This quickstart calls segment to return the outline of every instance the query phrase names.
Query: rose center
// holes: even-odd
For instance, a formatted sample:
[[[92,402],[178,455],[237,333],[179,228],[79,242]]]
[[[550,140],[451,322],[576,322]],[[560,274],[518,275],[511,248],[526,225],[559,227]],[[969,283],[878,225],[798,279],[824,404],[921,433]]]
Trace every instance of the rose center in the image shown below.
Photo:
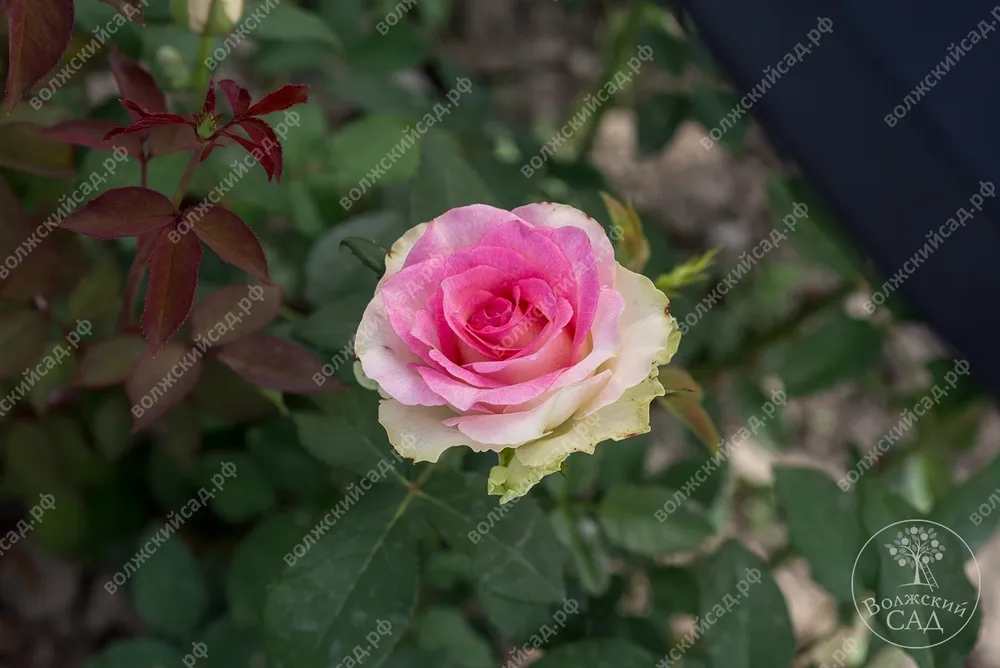
[[[481,331],[487,327],[503,327],[509,323],[514,313],[514,307],[510,300],[502,297],[494,297],[475,313],[469,322],[470,326],[476,331]]]

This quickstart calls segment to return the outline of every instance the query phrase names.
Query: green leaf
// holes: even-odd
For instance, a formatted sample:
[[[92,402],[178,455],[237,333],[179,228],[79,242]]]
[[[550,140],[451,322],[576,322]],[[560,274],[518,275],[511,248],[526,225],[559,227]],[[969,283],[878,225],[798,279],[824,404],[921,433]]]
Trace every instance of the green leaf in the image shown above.
[[[107,481],[113,473],[113,467],[107,460],[90,447],[79,424],[68,416],[53,416],[45,419],[44,426],[55,448],[61,468],[67,479],[82,485],[92,485]]]
[[[293,334],[312,346],[333,355],[326,361],[337,370],[350,365],[354,358],[354,338],[366,308],[371,299],[371,293],[349,294],[333,302],[325,304],[313,312],[305,319],[296,324]]]
[[[484,182],[464,158],[459,144],[450,136],[439,130],[433,130],[424,136],[420,154],[420,165],[410,187],[410,220],[414,222],[429,221],[452,208],[478,203],[493,204],[495,200]]]
[[[721,128],[720,124],[723,119],[727,118],[730,112],[739,107],[739,96],[732,92],[722,90],[707,86],[696,86],[692,92],[692,105],[693,115],[701,124],[707,132],[717,128],[724,133],[719,143],[733,151],[739,150],[743,147],[749,125],[748,117],[744,116],[730,126],[728,130]]]
[[[773,448],[779,449],[787,447],[791,442],[791,437],[783,416],[783,406],[775,406],[775,413],[769,417],[765,416],[761,417],[762,408],[771,398],[762,391],[757,383],[744,381],[738,384],[737,391],[737,398],[745,424],[752,418],[757,418],[762,427],[756,432],[756,437]]]
[[[345,59],[353,70],[375,76],[387,76],[399,70],[407,68],[419,68],[428,57],[429,53],[427,40],[422,36],[416,26],[410,21],[402,19],[385,34],[371,34],[353,44],[346,52]]]
[[[446,653],[428,650],[407,648],[391,656],[384,664],[384,668],[456,668],[458,667]]]
[[[788,226],[781,222],[789,216],[797,220],[793,231],[787,232],[797,251],[807,259],[826,266],[851,283],[858,281],[861,276],[861,259],[829,218],[820,202],[800,183],[787,181],[775,176],[767,178],[766,189],[776,229],[784,229]],[[794,211],[797,202],[807,208],[806,218],[796,217]]]
[[[491,668],[494,664],[495,660],[489,643],[474,630],[464,615],[457,609],[440,606],[433,606],[424,611],[415,625],[415,633],[418,646],[427,650],[437,650],[443,653],[455,664],[464,668]]]
[[[481,586],[509,599],[542,603],[561,602],[565,596],[563,577],[563,552],[546,517],[531,498],[523,497],[505,507],[500,507],[495,498],[487,496],[487,481],[482,475],[444,471],[432,477],[421,494],[422,505],[430,522],[454,548],[468,552],[473,557],[473,569]],[[485,533],[476,527],[487,527],[491,526]]]
[[[213,512],[223,519],[235,523],[247,521],[271,508],[276,503],[276,497],[271,483],[255,461],[244,452],[236,450],[223,451],[213,450],[202,457],[198,464],[200,483],[206,486],[212,485],[216,490],[210,502]],[[235,467],[235,473],[231,476],[227,476],[221,486],[215,485],[212,480],[214,476],[223,475],[222,471],[227,470],[230,464]]]
[[[552,613],[551,605],[510,599],[496,594],[490,590],[481,586],[476,588],[476,596],[486,619],[505,639],[515,643],[525,642],[544,624],[552,620]]]
[[[698,578],[701,617],[715,609],[716,624],[708,626],[699,642],[708,655],[710,665],[714,668],[772,668],[791,665],[795,654],[795,639],[782,593],[771,576],[767,564],[735,542],[729,541],[699,567]],[[730,609],[721,607],[728,597],[735,599],[736,605]],[[749,568],[759,571],[760,582],[750,582],[756,577],[749,573]]]
[[[301,8],[291,3],[283,2],[279,3],[269,2],[269,8],[264,10],[266,18],[258,21],[258,27],[253,30],[254,40],[302,43],[307,42],[318,42],[339,49],[341,44],[338,37],[331,28],[319,15]],[[264,0],[258,0],[246,8],[244,15],[248,15],[262,4]]]
[[[310,454],[332,466],[347,469],[363,476],[376,469],[383,460],[396,465],[399,461],[378,419],[379,394],[357,387],[351,387],[337,393],[336,397],[324,403],[324,414],[302,412],[292,414],[302,445]]]
[[[655,665],[658,660],[644,649],[623,640],[622,639],[590,639],[562,645],[548,652],[537,662],[532,663],[533,668],[648,668]]]
[[[96,263],[84,277],[70,295],[68,303],[68,315],[70,320],[95,320],[109,312],[116,306],[121,287],[121,281],[117,265],[111,260]]]
[[[337,186],[345,191],[358,187],[360,181],[376,168],[383,169],[386,163],[390,165],[377,182],[383,185],[403,182],[411,178],[417,169],[420,153],[418,144],[401,151],[401,158],[389,158],[390,153],[404,138],[411,123],[408,119],[398,116],[372,115],[353,122],[340,128],[329,140],[329,158],[332,177]],[[380,161],[385,162],[379,168]]]
[[[357,237],[350,237],[341,242],[341,245],[346,247],[367,267],[373,271],[380,277],[385,273],[385,258],[388,253],[387,249],[368,239]]]
[[[472,582],[471,559],[466,553],[453,550],[441,550],[429,554],[423,565],[421,580],[424,585],[432,589],[447,591]]]
[[[109,460],[115,460],[123,454],[132,441],[132,416],[130,410],[130,405],[123,392],[116,391],[102,398],[95,409],[91,424],[91,432],[102,454]]]
[[[72,555],[84,540],[89,537],[88,531],[95,531],[93,526],[88,526],[88,519],[91,515],[84,497],[72,488],[64,486],[51,488],[50,492],[55,499],[55,507],[47,510],[41,520],[35,527],[33,536],[44,549],[57,555]],[[105,521],[103,517],[94,514],[95,524]]]
[[[679,460],[650,479],[651,483],[675,490],[683,489],[689,481],[696,480],[696,476],[710,460],[714,459],[714,453],[702,449],[701,456],[687,457]],[[698,484],[688,497],[704,508],[710,508],[724,487],[730,465],[728,459],[723,458],[713,466],[704,481]]]
[[[168,535],[157,548],[151,541],[158,532],[161,537],[166,533],[166,524],[156,522],[142,534],[137,542],[137,551],[145,551],[147,557],[144,563],[137,568],[131,580],[131,588],[133,603],[138,613],[151,628],[166,635],[182,640],[189,638],[207,611],[209,598],[204,576],[196,559],[182,539],[176,535]],[[146,549],[147,541],[151,547]]]
[[[863,620],[886,640],[898,645],[924,648],[906,650],[921,668],[961,668],[976,642],[982,621],[982,612],[978,605],[980,593],[966,575],[965,566],[972,558],[964,542],[964,536],[971,524],[966,516],[958,526],[934,525],[923,519],[920,513],[877,483],[866,478],[862,482],[862,508],[866,537],[869,541],[862,550],[859,560],[877,561],[877,584],[873,593],[857,582],[857,605]],[[940,560],[936,560],[929,568],[937,584],[933,591],[912,585],[916,578],[912,563],[901,565],[889,549],[901,535],[905,538],[910,527],[933,528],[945,549]],[[866,596],[880,603],[886,598],[893,600],[898,596],[905,600],[907,594],[931,593],[943,602],[954,602],[953,611],[947,611],[940,606],[906,603],[879,610],[873,616],[864,602]],[[932,611],[944,632],[924,633],[911,623],[915,613],[923,626],[929,625]],[[887,616],[898,610],[902,615],[895,614],[890,626]],[[961,606],[966,608],[962,615],[954,614]],[[925,648],[934,642],[939,642],[932,649]],[[984,574],[978,573],[977,586]],[[926,581],[926,570],[920,580]],[[900,617],[906,624],[898,623]]]
[[[365,635],[377,631],[379,623],[389,622],[391,631],[378,646],[373,648],[365,664],[376,668],[388,656],[408,625],[417,600],[418,563],[416,545],[402,521],[411,500],[407,491],[396,485],[381,485],[374,487],[329,529],[272,584],[268,591],[264,612],[265,643],[274,668],[324,668],[341,663],[356,646],[370,647]]]
[[[265,518],[243,539],[233,556],[226,582],[226,590],[230,613],[234,621],[240,624],[255,625],[259,623],[266,598],[266,588],[281,572],[285,566],[284,555],[291,554],[293,549],[316,523],[316,518],[310,513],[299,510],[284,513]]]
[[[286,172],[298,173],[298,167],[310,168],[309,161],[320,157],[323,146],[322,143],[328,135],[329,131],[323,107],[319,102],[311,99],[305,103],[296,105],[293,110],[299,115],[298,125],[292,128],[282,142],[283,156]]]
[[[610,559],[602,540],[597,522],[570,506],[558,508],[552,512],[551,519],[557,536],[568,549],[575,572],[584,590],[590,595],[600,596],[608,589],[611,580]]]
[[[687,117],[690,109],[690,101],[686,95],[679,93],[665,93],[649,97],[641,101],[636,107],[637,123],[637,138],[640,156],[646,156],[656,154],[663,150],[671,141],[677,130]]]
[[[953,488],[934,508],[929,516],[930,519],[948,527],[962,527],[961,534],[973,551],[977,552],[986,545],[1000,527],[1000,511],[995,508],[992,501],[1000,492],[1000,455],[990,463],[961,484]],[[980,507],[984,504],[991,509],[988,513],[983,514]],[[975,524],[973,513],[982,518],[979,524]]]
[[[784,383],[786,393],[790,396],[802,396],[828,389],[845,382],[857,379],[877,368],[882,358],[882,333],[867,321],[856,320],[838,311],[822,320],[817,328],[798,336],[786,344],[770,349],[766,355],[765,363],[769,372],[779,375]]]
[[[713,526],[702,512],[687,505],[680,505],[674,512],[667,514],[667,520],[661,523],[655,514],[663,510],[666,503],[674,497],[674,490],[663,488],[621,485],[611,488],[598,509],[598,517],[610,542],[622,548],[642,555],[654,557],[679,552],[695,550],[714,533]]]
[[[238,626],[231,620],[226,619],[215,622],[207,629],[202,638],[206,654],[200,658],[194,654],[198,668],[259,668],[265,665],[265,656],[259,633],[256,629]]]
[[[384,211],[378,213],[356,217],[337,225],[311,247],[305,266],[306,280],[305,292],[308,299],[313,305],[320,305],[354,294],[373,294],[378,279],[349,251],[340,245],[347,237],[363,236],[388,248],[407,230],[402,221],[392,212]]]
[[[248,451],[277,489],[296,499],[314,506],[324,506],[339,500],[339,492],[333,485],[330,469],[301,448],[295,424],[289,416],[270,420],[251,428],[247,433]]]
[[[697,616],[699,608],[699,593],[695,574],[689,567],[678,567],[672,566],[650,571],[648,574],[652,591],[652,615],[663,624],[669,623],[671,616],[680,614]]]
[[[638,43],[647,45],[652,49],[654,61],[657,66],[677,76],[681,75],[690,58],[687,42],[672,35],[661,29],[650,27],[643,28],[640,32]]]
[[[100,654],[88,661],[85,668],[165,668],[183,665],[183,654],[175,648],[160,641],[151,639],[137,639],[117,642],[104,649]]]
[[[828,476],[816,470],[799,467],[778,467],[776,471],[776,490],[778,501],[784,511],[792,544],[810,564],[813,579],[842,601],[852,602],[851,580],[854,564],[864,542],[854,490],[845,492]]]

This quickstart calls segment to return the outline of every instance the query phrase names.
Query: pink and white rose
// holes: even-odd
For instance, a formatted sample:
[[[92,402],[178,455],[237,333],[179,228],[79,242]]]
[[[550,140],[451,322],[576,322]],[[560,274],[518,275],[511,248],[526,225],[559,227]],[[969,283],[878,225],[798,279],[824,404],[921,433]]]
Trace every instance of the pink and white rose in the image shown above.
[[[458,446],[500,453],[500,464],[491,471],[489,490],[504,502],[519,497],[576,451],[591,453],[604,440],[619,440],[649,431],[649,404],[665,392],[657,378],[657,367],[670,361],[680,341],[677,323],[667,311],[668,299],[650,280],[619,265],[604,229],[585,213],[568,206],[542,202],[508,211],[484,205],[460,207],[411,229],[393,245],[386,259],[386,271],[363,317],[355,343],[363,374],[375,382],[382,396],[378,417],[396,451],[415,461],[436,462],[446,449]]]

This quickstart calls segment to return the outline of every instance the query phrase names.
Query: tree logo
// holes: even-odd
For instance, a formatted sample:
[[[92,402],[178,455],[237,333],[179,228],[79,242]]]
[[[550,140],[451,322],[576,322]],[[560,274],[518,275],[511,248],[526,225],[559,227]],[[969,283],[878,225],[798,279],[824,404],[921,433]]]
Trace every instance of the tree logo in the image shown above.
[[[882,640],[905,649],[925,649],[946,642],[960,633],[972,618],[978,606],[980,576],[974,553],[961,536],[946,526],[926,520],[913,519],[890,524],[869,538],[857,557],[852,574],[852,584],[856,608],[869,629]],[[966,563],[970,561],[975,565],[973,583],[966,574]]]
[[[913,578],[912,582],[900,586],[907,587],[926,586],[932,591],[939,587],[931,569],[932,564],[943,559],[946,548],[937,537],[937,533],[934,527],[913,525],[908,527],[904,527],[897,531],[896,536],[891,544],[885,544],[890,556],[903,568],[912,568]]]

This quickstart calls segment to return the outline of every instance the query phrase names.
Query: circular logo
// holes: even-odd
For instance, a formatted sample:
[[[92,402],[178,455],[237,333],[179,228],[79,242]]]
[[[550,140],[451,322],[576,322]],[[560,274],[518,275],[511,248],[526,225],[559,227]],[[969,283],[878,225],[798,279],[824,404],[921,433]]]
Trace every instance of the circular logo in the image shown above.
[[[944,525],[927,520],[911,519],[890,524],[868,539],[856,558],[852,573],[852,592],[859,615],[872,632],[886,642],[904,649],[927,649],[946,642],[960,633],[972,618],[978,606],[980,594],[980,572],[973,551],[960,535]],[[975,579],[970,583],[964,565],[971,559],[975,567]],[[865,585],[874,580],[878,582],[877,590],[872,594]]]

